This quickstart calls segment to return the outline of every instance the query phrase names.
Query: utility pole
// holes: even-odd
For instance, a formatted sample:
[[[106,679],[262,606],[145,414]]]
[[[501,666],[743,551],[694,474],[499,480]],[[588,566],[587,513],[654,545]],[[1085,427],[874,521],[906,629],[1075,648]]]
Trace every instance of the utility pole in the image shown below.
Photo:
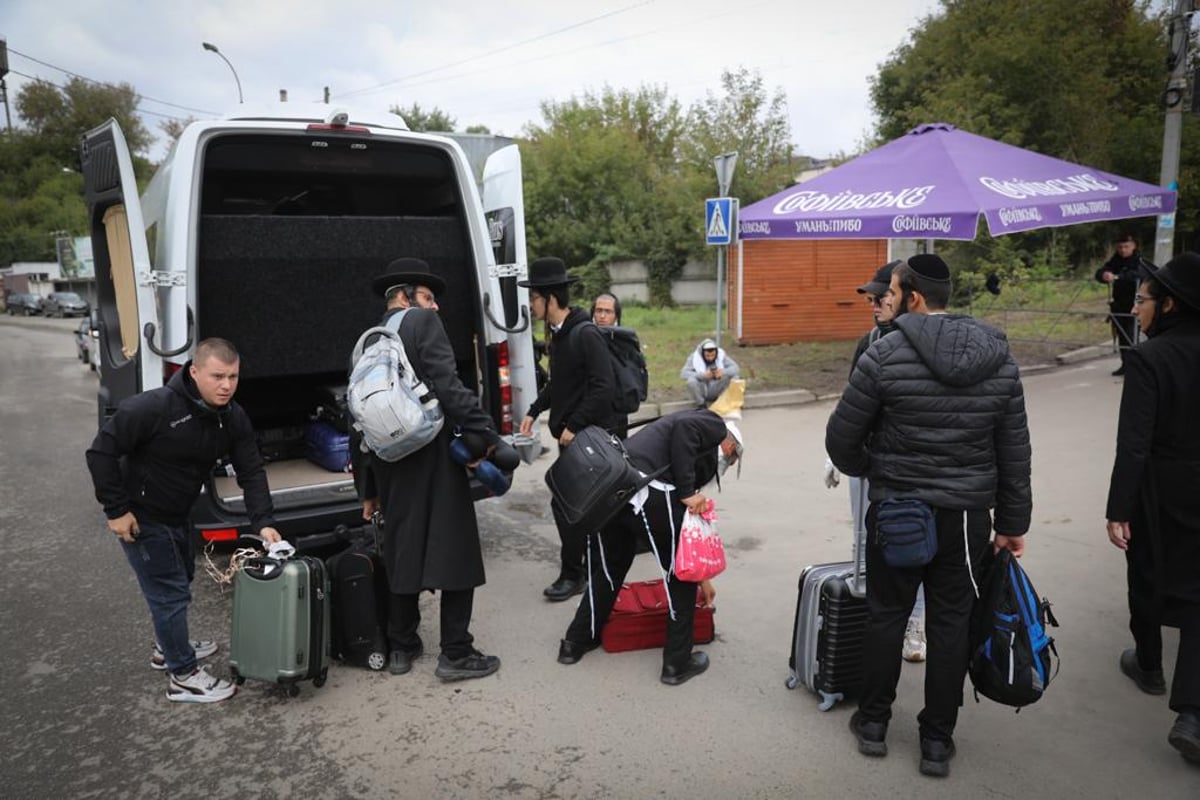
[[[8,133],[12,133],[11,117],[10,113],[6,82],[5,78],[8,72],[7,44],[5,39],[0,38],[0,99],[2,99],[4,104],[7,128]]]
[[[1178,183],[1183,112],[1183,101],[1186,87],[1187,53],[1192,8],[1194,0],[1176,0],[1174,11],[1170,19],[1168,31],[1170,40],[1167,61],[1169,75],[1167,88],[1163,96],[1165,115],[1160,181],[1161,186],[1174,188]],[[1175,213],[1158,215],[1154,252],[1154,263],[1161,266],[1171,259],[1174,249]]]

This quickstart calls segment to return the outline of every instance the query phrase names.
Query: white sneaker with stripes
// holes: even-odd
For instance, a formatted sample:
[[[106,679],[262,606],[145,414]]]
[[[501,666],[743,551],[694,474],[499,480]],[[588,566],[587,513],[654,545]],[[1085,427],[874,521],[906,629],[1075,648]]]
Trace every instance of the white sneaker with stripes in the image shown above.
[[[210,657],[217,652],[218,646],[216,642],[205,640],[194,640],[190,642],[195,652],[196,659],[199,660]],[[167,669],[164,655],[160,645],[156,643],[153,650],[150,664],[153,669],[162,671]]]
[[[191,675],[185,676],[169,675],[167,695],[168,700],[177,702],[206,703],[218,702],[232,697],[236,692],[236,687],[228,681],[220,679],[208,672],[208,666],[197,668]]]

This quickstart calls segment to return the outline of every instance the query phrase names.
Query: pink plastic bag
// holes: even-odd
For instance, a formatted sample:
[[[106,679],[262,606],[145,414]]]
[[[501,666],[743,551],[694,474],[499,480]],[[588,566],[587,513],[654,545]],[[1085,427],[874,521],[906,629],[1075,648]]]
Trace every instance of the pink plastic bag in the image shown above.
[[[681,528],[679,545],[676,552],[674,573],[679,580],[690,582],[698,582],[710,579],[722,573],[727,565],[723,545],[716,528],[716,516],[711,498],[703,511],[699,514],[687,511]]]

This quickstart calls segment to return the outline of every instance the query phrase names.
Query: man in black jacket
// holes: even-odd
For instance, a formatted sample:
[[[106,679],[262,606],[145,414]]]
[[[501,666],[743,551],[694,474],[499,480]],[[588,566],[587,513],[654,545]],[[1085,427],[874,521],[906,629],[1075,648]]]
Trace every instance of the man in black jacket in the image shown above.
[[[244,493],[246,506],[254,531],[272,543],[281,539],[274,527],[272,503],[252,424],[243,409],[232,398],[238,384],[239,356],[231,342],[211,337],[198,343],[192,360],[163,386],[124,400],[99,432],[85,455],[98,499],[103,506],[109,528],[119,539],[149,607],[157,641],[150,665],[168,672],[167,698],[171,701],[209,703],[232,697],[236,687],[211,675],[197,660],[211,656],[218,648],[213,641],[189,641],[187,614],[194,568],[193,534],[186,518],[203,484],[218,462],[228,455]]]
[[[1112,374],[1116,376],[1124,375],[1127,353],[1135,344],[1136,323],[1132,314],[1139,276],[1139,269],[1143,260],[1133,235],[1126,232],[1118,236],[1114,244],[1116,253],[1095,272],[1095,280],[1110,285],[1110,320],[1121,358],[1121,365]]]
[[[486,583],[476,514],[467,473],[451,456],[450,443],[455,425],[488,448],[479,457],[490,455],[498,440],[491,417],[480,407],[478,397],[463,385],[457,373],[455,354],[438,313],[437,295],[445,292],[446,285],[421,259],[403,258],[389,263],[389,273],[374,280],[373,288],[387,303],[383,322],[403,312],[397,331],[416,376],[434,393],[447,422],[431,443],[395,462],[385,461],[371,454],[357,458],[356,467],[362,462],[360,486],[364,520],[381,510],[384,521],[383,559],[390,591],[388,615],[389,673],[406,675],[425,650],[418,632],[420,622],[419,595],[424,590],[440,590],[440,653],[434,675],[446,681],[480,678],[497,672],[501,659],[476,650],[470,628],[475,588]]]
[[[1195,421],[1200,398],[1200,255],[1186,252],[1156,271],[1151,269],[1135,300],[1134,313],[1148,340],[1126,356],[1127,375],[1120,406],[1116,453],[1107,502],[1107,530],[1110,541],[1126,554],[1130,627],[1136,646],[1121,653],[1119,667],[1142,691],[1159,696],[1167,692],[1162,666],[1162,625],[1169,624],[1181,629],[1169,705],[1179,715],[1167,739],[1187,760],[1200,766],[1200,494],[1200,430]]]
[[[564,262],[556,257],[537,258],[530,266],[528,279],[517,283],[530,289],[530,304],[534,318],[546,321],[551,331],[549,380],[521,422],[520,431],[525,437],[532,434],[534,421],[541,412],[549,409],[549,429],[562,449],[569,446],[577,432],[590,425],[596,425],[611,431],[618,429],[625,420],[612,409],[615,390],[612,361],[607,345],[584,309],[569,306],[569,286],[579,279],[568,274]],[[556,513],[555,517],[561,544],[561,560],[559,576],[543,593],[550,601],[562,601],[583,591],[585,541],[573,534]]]
[[[611,613],[615,599],[635,556],[637,541],[649,537],[666,582],[671,611],[668,617],[661,681],[676,686],[708,669],[707,654],[692,651],[697,584],[680,580],[670,571],[686,511],[702,511],[708,502],[701,490],[724,468],[737,462],[744,449],[737,429],[713,412],[702,409],[676,412],[649,423],[625,443],[630,462],[647,476],[664,467],[668,468],[618,513],[597,535],[590,537],[590,562],[589,591],[582,600],[560,646],[558,662],[572,665],[599,644],[599,633]]]
[[[995,508],[995,545],[1021,555],[1031,513],[1030,470],[1031,451],[1019,372],[1003,334],[970,318],[944,313],[950,294],[950,273],[943,260],[934,255],[917,255],[894,268],[886,300],[895,309],[895,331],[872,344],[856,364],[850,381],[827,426],[826,449],[837,468],[850,475],[869,477],[867,596],[870,618],[864,644],[864,674],[859,706],[850,723],[862,754],[886,756],[886,733],[901,667],[899,651],[918,587],[924,581],[927,605],[928,658],[925,685],[925,707],[919,715],[922,774],[946,776],[955,750],[953,737],[968,659],[968,624],[980,577],[978,570],[991,533],[989,509]],[[879,503],[888,498],[915,498],[930,505],[936,522],[937,553],[925,567],[898,569],[885,563],[876,532]]]

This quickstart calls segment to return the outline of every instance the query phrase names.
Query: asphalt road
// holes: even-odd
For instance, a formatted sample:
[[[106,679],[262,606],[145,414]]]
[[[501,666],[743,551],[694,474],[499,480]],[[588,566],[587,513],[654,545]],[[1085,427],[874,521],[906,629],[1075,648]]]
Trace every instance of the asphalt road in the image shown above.
[[[718,580],[717,641],[705,648],[713,660],[708,673],[678,688],[658,683],[659,652],[592,653],[572,668],[555,663],[556,648],[574,607],[543,602],[540,589],[556,576],[557,542],[541,478],[548,460],[521,469],[508,497],[479,503],[489,581],[477,594],[473,631],[481,648],[504,659],[498,675],[446,686],[433,677],[434,656],[426,655],[406,677],[334,666],[327,686],[292,699],[262,684],[247,683],[233,700],[209,707],[168,704],[163,677],[148,667],[153,631],[133,577],[93,498],[82,455],[95,429],[95,377],[75,358],[70,323],[0,321],[0,795],[9,798],[165,797],[640,798],[922,797],[1193,798],[1200,796],[1200,769],[1189,766],[1164,741],[1173,717],[1162,698],[1143,695],[1117,671],[1117,655],[1128,644],[1122,559],[1105,539],[1102,516],[1120,387],[1111,358],[1026,378],[1034,448],[1035,514],[1024,563],[1038,588],[1055,603],[1062,670],[1042,702],[1019,713],[969,696],[961,715],[952,777],[941,782],[919,776],[916,724],[923,666],[905,665],[885,759],[868,760],[856,753],[846,705],[821,713],[812,694],[784,688],[798,576],[806,564],[847,558],[850,524],[846,487],[827,491],[821,483],[823,433],[831,402],[746,412],[747,453],[740,480],[730,475],[718,501],[730,569]],[[200,571],[194,586],[192,633],[222,641],[213,667],[224,671],[232,598]],[[424,639],[436,643],[436,600],[425,600]],[[643,555],[631,576],[653,578],[653,565]],[[1167,659],[1173,664],[1176,635],[1167,632]]]

